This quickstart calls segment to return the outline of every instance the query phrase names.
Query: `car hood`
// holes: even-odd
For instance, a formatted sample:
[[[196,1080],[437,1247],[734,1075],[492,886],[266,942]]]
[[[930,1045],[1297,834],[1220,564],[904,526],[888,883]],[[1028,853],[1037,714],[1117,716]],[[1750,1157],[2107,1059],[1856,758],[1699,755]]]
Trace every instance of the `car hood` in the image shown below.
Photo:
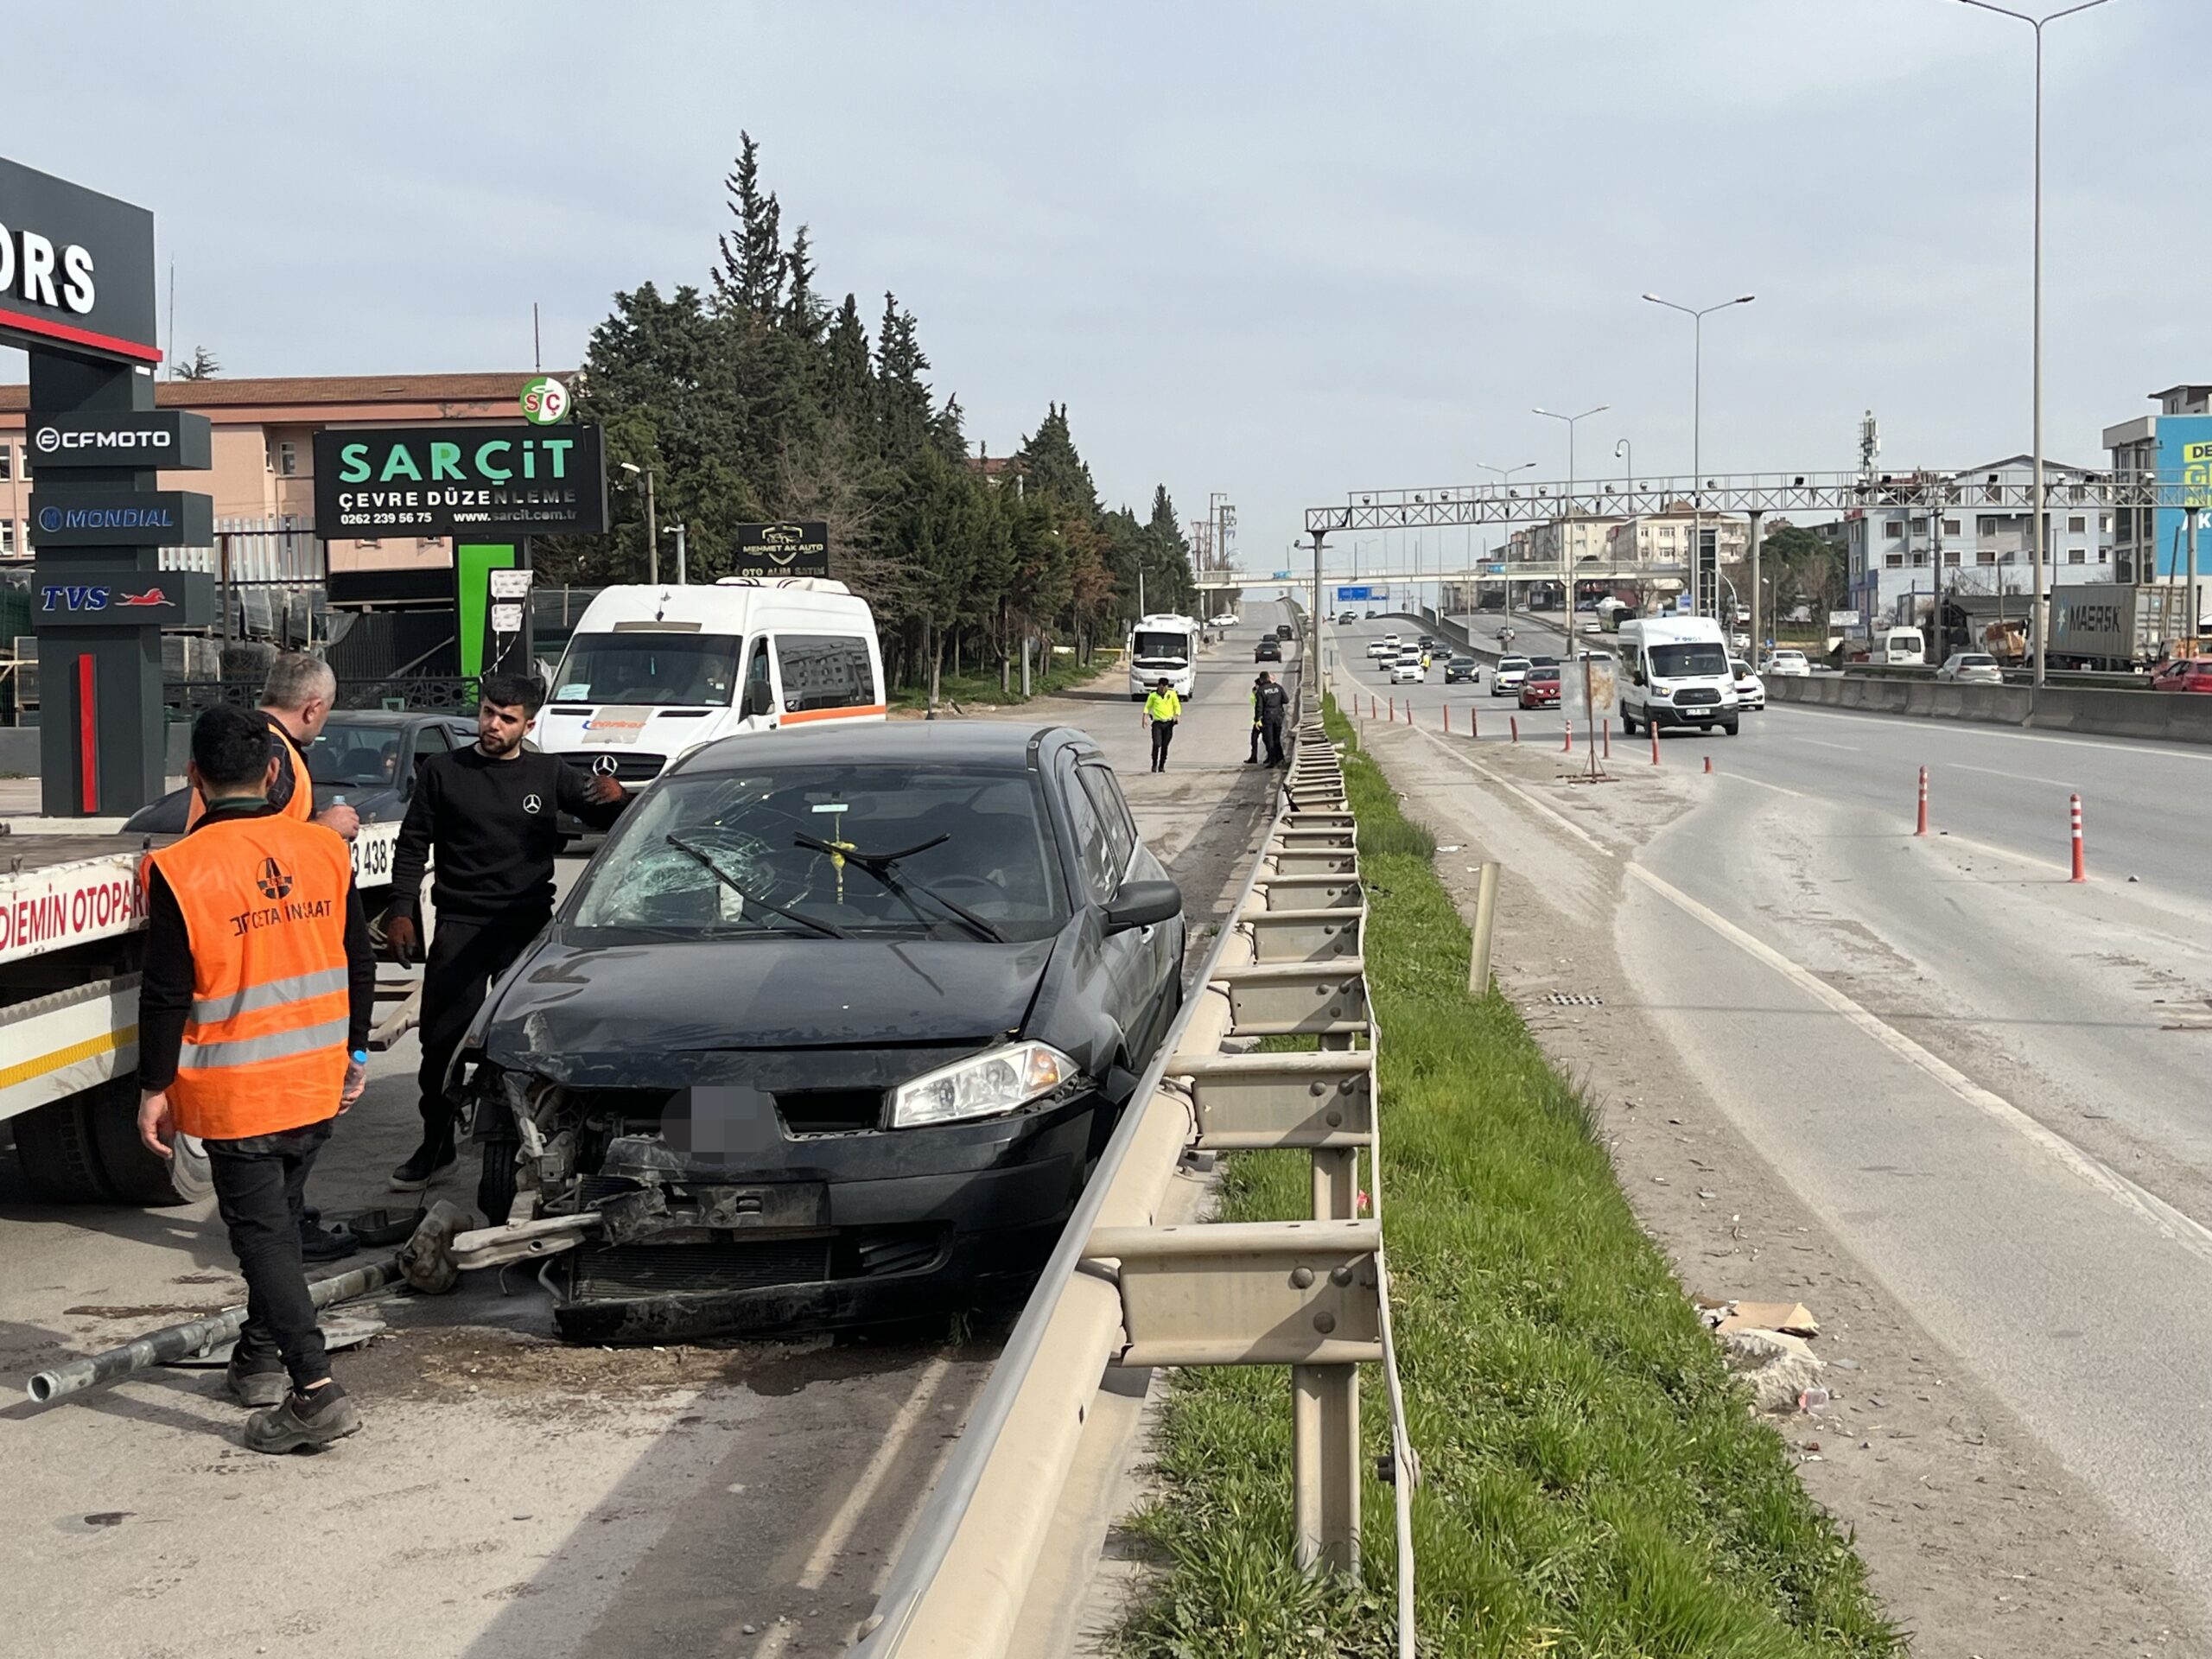
[[[1055,948],[1055,938],[1005,944],[962,940],[769,938],[582,945],[556,930],[535,947],[502,983],[480,1028],[483,1050],[494,1061],[571,1082],[678,1083],[696,1077],[702,1057],[798,1049],[969,1048],[1022,1028]]]

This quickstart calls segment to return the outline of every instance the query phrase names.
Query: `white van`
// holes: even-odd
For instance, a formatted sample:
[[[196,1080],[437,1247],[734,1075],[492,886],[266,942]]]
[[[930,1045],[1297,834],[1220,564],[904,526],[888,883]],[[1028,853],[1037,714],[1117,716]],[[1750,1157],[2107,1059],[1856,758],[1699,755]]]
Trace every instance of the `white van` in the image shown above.
[[[1876,664],[1923,665],[1925,662],[1925,642],[1918,628],[1899,626],[1878,631],[1873,635],[1868,661]]]
[[[1188,700],[1195,696],[1197,658],[1203,630],[1197,620],[1184,615],[1163,613],[1143,616],[1134,626],[1126,642],[1132,701],[1142,701],[1165,677],[1179,698]]]
[[[883,720],[887,711],[880,647],[870,608],[840,582],[817,578],[725,578],[712,584],[609,587],[590,601],[567,646],[534,734],[542,750],[582,759],[631,785],[650,781],[685,753],[722,737],[825,720]]]
[[[1738,731],[1740,713],[1726,641],[1719,622],[1711,617],[1634,618],[1621,623],[1618,632],[1622,668],[1618,690],[1624,732],[1633,734],[1641,723],[1656,730],[1673,725],[1720,728],[1732,736]]]

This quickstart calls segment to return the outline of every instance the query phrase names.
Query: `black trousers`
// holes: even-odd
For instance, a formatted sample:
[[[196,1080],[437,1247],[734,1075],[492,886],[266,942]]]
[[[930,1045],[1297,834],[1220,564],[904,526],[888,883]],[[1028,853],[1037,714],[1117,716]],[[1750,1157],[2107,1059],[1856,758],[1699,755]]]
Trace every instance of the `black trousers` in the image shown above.
[[[495,918],[482,919],[441,914],[426,961],[420,1027],[422,1058],[417,1076],[425,1141],[435,1146],[451,1138],[457,1105],[445,1092],[445,1076],[455,1049],[485,1000],[490,982],[510,967],[550,920],[550,911],[534,910]]]
[[[1248,764],[1256,764],[1260,758],[1262,728],[1261,722],[1255,720],[1251,727],[1248,760]]]
[[[1156,772],[1165,770],[1168,753],[1177,722],[1173,721],[1154,720],[1151,728],[1151,770]]]
[[[305,1187],[315,1155],[332,1134],[331,1120],[248,1139],[205,1141],[218,1208],[248,1287],[248,1316],[238,1340],[236,1363],[241,1371],[272,1371],[281,1361],[296,1392],[330,1376],[326,1348],[307,1284],[298,1233]]]
[[[1287,763],[1283,744],[1283,722],[1278,719],[1271,721],[1263,721],[1260,728],[1260,734],[1265,743],[1267,753],[1267,764],[1271,766],[1281,766]]]

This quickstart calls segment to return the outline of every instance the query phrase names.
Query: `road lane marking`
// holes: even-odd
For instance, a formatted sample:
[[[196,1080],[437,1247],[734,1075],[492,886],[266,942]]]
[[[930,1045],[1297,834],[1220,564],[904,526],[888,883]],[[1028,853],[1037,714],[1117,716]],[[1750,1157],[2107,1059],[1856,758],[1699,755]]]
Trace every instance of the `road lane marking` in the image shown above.
[[[1793,715],[1810,715],[1901,725],[1914,725],[1999,740],[2094,749],[2106,753],[2137,754],[2158,759],[2174,758],[2212,762],[2212,753],[2204,746],[2179,742],[2166,747],[2082,735],[2024,732],[1979,722],[1961,721],[1942,721],[1910,715],[1895,715],[1878,711],[1851,709],[1814,704],[1770,702],[1770,708]]]
[[[1800,741],[1808,745],[1853,753],[1863,753],[1861,746],[1834,743],[1817,739],[1802,738]]]
[[[2040,784],[2057,788],[2069,789],[2076,786],[2069,782],[2023,773],[2010,770],[1986,767],[1953,761],[1940,763],[1940,770],[1969,772],[2019,782]]]
[[[1626,872],[1679,910],[1789,982],[1967,1103],[2040,1150],[2099,1192],[2152,1226],[2159,1234],[2208,1262],[2212,1262],[2212,1230],[2151,1193],[2000,1096],[1980,1085],[1798,963],[1643,867],[1631,862]]]
[[[842,1552],[918,1422],[922,1419],[952,1367],[950,1360],[940,1355],[931,1361],[913,1391],[888,1424],[882,1441],[821,1535],[797,1580],[798,1587],[813,1592],[823,1587],[830,1569]]]

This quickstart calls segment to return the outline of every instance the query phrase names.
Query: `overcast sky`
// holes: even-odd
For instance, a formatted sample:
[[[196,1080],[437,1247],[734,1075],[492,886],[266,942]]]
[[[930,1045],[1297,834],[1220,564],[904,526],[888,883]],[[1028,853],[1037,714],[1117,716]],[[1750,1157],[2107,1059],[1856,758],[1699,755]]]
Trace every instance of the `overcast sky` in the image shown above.
[[[356,8],[73,2],[10,17],[4,155],[153,208],[163,263],[177,265],[177,344],[207,346],[237,375],[527,368],[532,300],[543,304],[547,365],[573,364],[617,289],[704,280],[740,128],[753,133],[787,227],[810,224],[825,291],[857,290],[872,327],[887,286],[918,315],[938,389],[961,396],[971,438],[1004,454],[1059,400],[1107,500],[1139,508],[1164,480],[1187,519],[1218,489],[1238,503],[1245,567],[1278,563],[1306,507],[1361,488],[1479,482],[1478,461],[1565,474],[1565,428],[1528,411],[1612,406],[1580,427],[1579,472],[1592,476],[1626,436],[1641,475],[1689,468],[1690,323],[1637,299],[1647,288],[1688,303],[1758,296],[1707,323],[1705,470],[1847,468],[1863,409],[1880,417],[1885,465],[1966,465],[2028,448],[2031,32],[1951,0],[1466,0],[1444,4],[632,4],[386,0]],[[2047,449],[2094,464],[2101,427],[2146,411],[2149,390],[2212,374],[2199,149],[2212,24],[2204,0],[2115,0],[2047,34]]]

